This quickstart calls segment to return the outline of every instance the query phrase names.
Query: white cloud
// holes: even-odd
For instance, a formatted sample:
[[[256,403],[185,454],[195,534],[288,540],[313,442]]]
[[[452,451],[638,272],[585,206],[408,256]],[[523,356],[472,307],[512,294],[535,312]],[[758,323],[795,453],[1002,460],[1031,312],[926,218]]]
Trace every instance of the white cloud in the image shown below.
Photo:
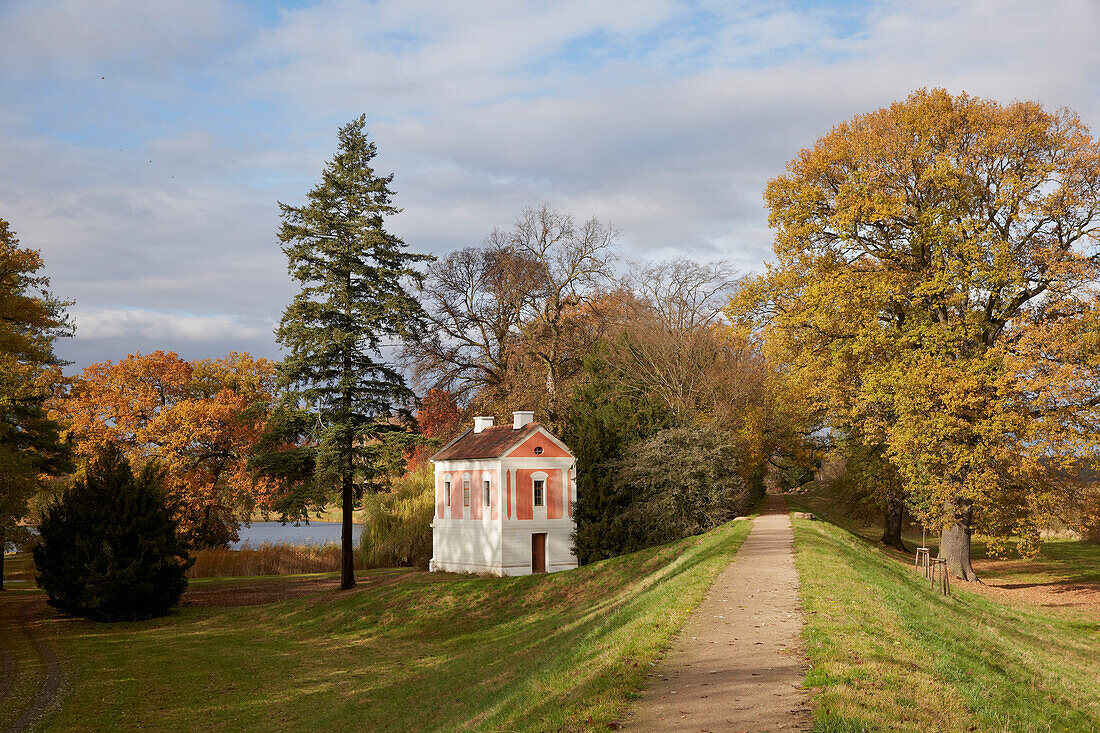
[[[93,340],[128,339],[147,339],[154,343],[172,341],[199,342],[211,340],[230,340],[251,341],[269,336],[274,325],[251,322],[236,315],[204,315],[182,314],[132,309],[112,309],[74,308],[71,314],[77,325],[77,336]]]
[[[78,336],[81,358],[118,358],[111,348],[159,349],[164,334],[208,351],[247,342],[254,349],[274,351],[269,329],[293,291],[274,237],[278,222],[275,201],[301,202],[335,148],[336,126],[365,110],[379,150],[377,169],[396,172],[397,204],[405,209],[391,224],[414,248],[441,253],[480,242],[490,229],[511,224],[524,206],[545,202],[583,217],[595,214],[621,228],[626,256],[730,257],[741,270],[760,269],[771,244],[761,197],[764,186],[801,149],[844,119],[903,97],[916,87],[941,86],[1007,102],[1021,97],[1076,109],[1100,132],[1100,52],[1092,37],[1100,19],[1100,5],[1082,0],[1036,6],[1034,2],[981,0],[813,4],[696,2],[443,2],[323,0],[245,24],[241,8],[211,0],[159,3],[66,1],[0,5],[0,64],[19,73],[0,77],[0,211],[27,245],[42,247],[56,293],[76,299],[86,318]],[[133,84],[86,88],[58,80],[101,67],[125,75]]]
[[[174,65],[203,62],[212,45],[226,42],[241,30],[241,19],[221,0],[46,0],[8,0],[0,18],[0,62],[8,73],[17,70],[25,74],[49,74],[90,79],[118,72],[130,77],[162,74]]]

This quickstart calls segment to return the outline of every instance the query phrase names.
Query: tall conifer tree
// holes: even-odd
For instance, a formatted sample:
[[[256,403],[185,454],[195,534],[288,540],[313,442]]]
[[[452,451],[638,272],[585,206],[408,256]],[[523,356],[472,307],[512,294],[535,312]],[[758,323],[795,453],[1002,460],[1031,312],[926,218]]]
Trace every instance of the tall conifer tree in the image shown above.
[[[67,470],[67,449],[59,440],[58,425],[48,418],[43,405],[58,381],[62,362],[53,352],[55,339],[72,335],[73,328],[65,312],[66,303],[50,293],[48,278],[39,273],[44,263],[38,251],[21,247],[5,219],[0,219],[0,590],[3,590],[3,551],[7,542],[27,537],[26,530],[17,523],[26,515],[28,501],[42,486],[43,476]]]
[[[432,258],[407,252],[405,243],[384,229],[385,217],[400,212],[392,203],[392,175],[378,176],[371,165],[377,146],[366,137],[364,115],[339,129],[339,151],[323,170],[322,181],[307,194],[308,203],[301,207],[280,204],[283,220],[279,235],[291,274],[302,287],[284,313],[275,337],[290,352],[280,366],[280,380],[314,416],[308,429],[308,443],[314,453],[312,482],[315,488],[339,487],[342,506],[342,590],[354,586],[352,551],[352,513],[356,495],[373,476],[375,443],[389,427],[389,418],[396,413],[411,419],[409,408],[415,399],[401,372],[386,361],[382,350],[389,338],[414,339],[422,329],[423,312],[417,298],[406,288],[411,284],[419,287],[424,277],[415,264]]]

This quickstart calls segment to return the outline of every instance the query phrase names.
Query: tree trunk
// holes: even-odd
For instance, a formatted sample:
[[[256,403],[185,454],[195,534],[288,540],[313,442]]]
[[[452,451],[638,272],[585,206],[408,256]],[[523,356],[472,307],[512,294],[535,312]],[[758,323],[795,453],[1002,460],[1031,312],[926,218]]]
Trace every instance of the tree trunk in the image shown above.
[[[341,544],[342,548],[341,581],[340,590],[346,590],[355,586],[353,560],[352,525],[353,503],[353,475],[349,466],[343,478],[342,497],[342,523]]]
[[[4,591],[4,558],[6,550],[6,539],[4,527],[0,527],[0,591]]]
[[[955,577],[968,581],[978,581],[972,566],[970,549],[972,531],[973,501],[955,496],[945,502],[945,511],[951,515],[951,522],[941,531],[939,557],[947,560],[948,569]]]
[[[343,427],[349,433],[342,437],[344,453],[344,467],[342,479],[342,520],[341,543],[341,581],[340,590],[347,590],[355,586],[352,535],[353,493],[354,485],[354,460],[355,437],[351,433],[349,424],[352,419],[352,395],[350,390],[345,388],[342,398],[344,408]],[[342,377],[346,378],[353,373],[350,349],[345,349],[343,355],[343,372]],[[347,292],[351,291],[350,273],[348,277]],[[344,310],[350,316],[351,312]]]
[[[884,533],[880,542],[903,552],[908,552],[901,535],[904,516],[904,500],[900,498],[890,498],[887,503],[884,520]]]

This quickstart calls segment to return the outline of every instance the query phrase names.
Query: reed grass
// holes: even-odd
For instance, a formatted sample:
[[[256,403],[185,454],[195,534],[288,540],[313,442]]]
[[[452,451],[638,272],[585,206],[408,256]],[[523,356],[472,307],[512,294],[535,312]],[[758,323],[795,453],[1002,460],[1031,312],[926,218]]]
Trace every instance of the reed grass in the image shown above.
[[[265,543],[257,547],[237,550],[221,549],[201,549],[193,552],[195,563],[188,572],[189,578],[218,577],[239,577],[340,571],[341,556],[339,544],[316,546],[275,543]],[[362,563],[356,558],[357,569],[362,569]]]

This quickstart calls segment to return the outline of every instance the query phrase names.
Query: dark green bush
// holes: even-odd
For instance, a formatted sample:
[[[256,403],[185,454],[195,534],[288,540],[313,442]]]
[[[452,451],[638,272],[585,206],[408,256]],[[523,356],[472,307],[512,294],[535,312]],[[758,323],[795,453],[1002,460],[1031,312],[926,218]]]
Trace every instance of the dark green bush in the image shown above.
[[[569,403],[562,438],[577,458],[577,501],[575,508],[576,529],[573,535],[574,551],[582,565],[622,554],[627,541],[623,533],[622,514],[633,501],[634,491],[629,487],[622,493],[614,480],[619,460],[631,447],[671,424],[672,414],[659,403],[640,392],[627,389],[600,356],[601,346],[584,360],[585,382],[577,388]]]
[[[708,531],[748,511],[756,497],[751,487],[741,476],[739,460],[736,450],[721,432],[707,427],[668,428],[631,447],[616,465],[614,483],[620,495],[630,494],[634,498],[621,515],[621,534],[626,537],[622,552],[629,552]]]
[[[186,572],[193,561],[189,558],[186,544],[179,536],[161,485],[161,472],[149,465],[136,477],[120,449],[110,445],[91,461],[84,476],[45,510],[39,529],[41,540],[33,553],[39,587],[46,591],[50,605],[65,613],[99,621],[139,620],[161,615],[178,602],[186,586]]]

